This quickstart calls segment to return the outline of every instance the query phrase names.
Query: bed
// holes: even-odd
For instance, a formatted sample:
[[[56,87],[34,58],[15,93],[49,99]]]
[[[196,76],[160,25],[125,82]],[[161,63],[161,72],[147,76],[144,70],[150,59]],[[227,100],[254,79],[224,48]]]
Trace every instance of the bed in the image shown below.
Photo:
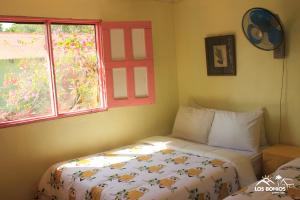
[[[144,140],[139,141],[141,142],[150,143],[150,144],[154,144],[157,142],[168,142],[168,146],[172,146],[171,147],[184,149],[188,151],[192,151],[196,149],[200,150],[201,148],[200,154],[202,154],[205,152],[221,152],[223,151],[228,152],[234,154],[240,155],[249,159],[253,168],[255,175],[258,179],[263,176],[261,175],[263,174],[262,167],[262,151],[268,146],[261,146],[257,152],[246,151],[233,149],[229,149],[220,147],[211,146],[206,144],[202,144],[196,143],[182,139],[178,139],[171,136],[166,137],[156,136],[154,137],[148,138]]]
[[[276,170],[273,174],[258,181],[250,185],[243,188],[237,192],[226,198],[226,200],[283,200],[300,199],[300,157],[294,160],[283,165]],[[267,189],[269,183],[271,187],[281,187],[281,189],[275,189],[274,191],[270,191],[270,189]],[[273,182],[275,183],[270,182],[270,178]]]
[[[64,199],[74,200],[78,199],[93,200],[128,199],[126,200],[149,199],[170,199],[174,200],[193,199],[223,199],[229,195],[234,193],[243,187],[256,181],[255,173],[252,164],[259,161],[261,154],[253,154],[240,151],[229,150],[191,142],[170,137],[157,136],[142,140],[132,145],[105,152],[92,155],[55,164],[48,169],[41,178],[38,189],[37,199]]]

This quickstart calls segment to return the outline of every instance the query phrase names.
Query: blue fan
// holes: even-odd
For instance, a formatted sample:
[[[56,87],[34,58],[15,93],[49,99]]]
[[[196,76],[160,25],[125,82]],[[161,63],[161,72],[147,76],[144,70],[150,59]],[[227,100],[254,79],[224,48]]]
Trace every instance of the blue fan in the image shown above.
[[[284,33],[283,28],[278,17],[268,10],[261,8],[252,8],[244,14],[242,22],[242,26],[244,33],[249,41],[255,46],[260,49],[269,51],[274,50],[280,47],[284,40]]]

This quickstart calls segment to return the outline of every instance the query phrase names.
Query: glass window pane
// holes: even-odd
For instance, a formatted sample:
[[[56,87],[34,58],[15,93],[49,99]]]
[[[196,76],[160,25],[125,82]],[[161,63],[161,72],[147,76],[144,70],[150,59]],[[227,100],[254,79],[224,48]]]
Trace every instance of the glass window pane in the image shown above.
[[[16,120],[21,120],[44,116],[53,115],[52,96],[50,76],[50,71],[47,46],[45,34],[45,24],[32,24],[10,23],[0,23],[0,123]]]
[[[111,31],[110,29],[111,47],[111,54],[112,60],[123,60],[125,59],[125,55],[124,30],[122,29],[112,29]]]
[[[113,82],[114,98],[116,99],[120,99],[127,98],[127,81],[126,72],[126,68],[113,68]]]
[[[138,97],[147,97],[148,95],[148,83],[147,72],[147,68],[145,67],[135,67],[134,70],[134,74],[135,92],[135,96]]]
[[[58,109],[59,113],[75,112],[78,111],[99,108],[100,103],[99,96],[98,66],[95,36],[95,25],[74,25],[56,24],[51,26],[53,45],[56,84],[58,103]]]
[[[144,29],[132,29],[132,37],[133,51],[133,55],[135,59],[145,59],[146,57],[145,39],[145,33]]]

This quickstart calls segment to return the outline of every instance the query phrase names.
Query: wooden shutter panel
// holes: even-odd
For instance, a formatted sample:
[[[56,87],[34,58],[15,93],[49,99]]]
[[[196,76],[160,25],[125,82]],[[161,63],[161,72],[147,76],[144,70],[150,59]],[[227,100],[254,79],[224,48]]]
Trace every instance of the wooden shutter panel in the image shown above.
[[[109,107],[150,104],[154,103],[154,79],[153,58],[152,33],[151,22],[145,21],[147,22],[103,22],[102,24],[104,52],[104,62],[106,74],[107,93],[108,103]]]

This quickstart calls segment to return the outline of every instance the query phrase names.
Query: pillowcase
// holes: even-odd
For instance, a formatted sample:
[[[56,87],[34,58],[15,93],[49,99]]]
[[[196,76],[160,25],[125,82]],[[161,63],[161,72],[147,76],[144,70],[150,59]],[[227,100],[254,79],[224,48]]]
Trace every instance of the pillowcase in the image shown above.
[[[215,115],[209,135],[208,145],[215,146],[240,150],[257,152],[260,145],[260,131],[262,122],[263,110],[259,110],[254,112],[239,112],[219,111],[215,111]]]
[[[266,146],[268,145],[267,136],[266,138],[265,124],[264,115],[264,111],[261,107],[260,109],[257,109],[261,112],[263,112],[262,117],[260,132],[260,146]],[[200,109],[205,109],[215,111],[221,111],[219,110],[213,109],[204,107],[196,102],[193,102],[193,103],[192,107]],[[225,111],[228,112],[230,111]]]
[[[198,109],[190,107],[180,107],[177,114],[174,125],[172,133],[172,136],[192,141],[199,143],[203,143],[207,145],[209,129],[210,130],[214,115],[214,112],[206,109]]]

